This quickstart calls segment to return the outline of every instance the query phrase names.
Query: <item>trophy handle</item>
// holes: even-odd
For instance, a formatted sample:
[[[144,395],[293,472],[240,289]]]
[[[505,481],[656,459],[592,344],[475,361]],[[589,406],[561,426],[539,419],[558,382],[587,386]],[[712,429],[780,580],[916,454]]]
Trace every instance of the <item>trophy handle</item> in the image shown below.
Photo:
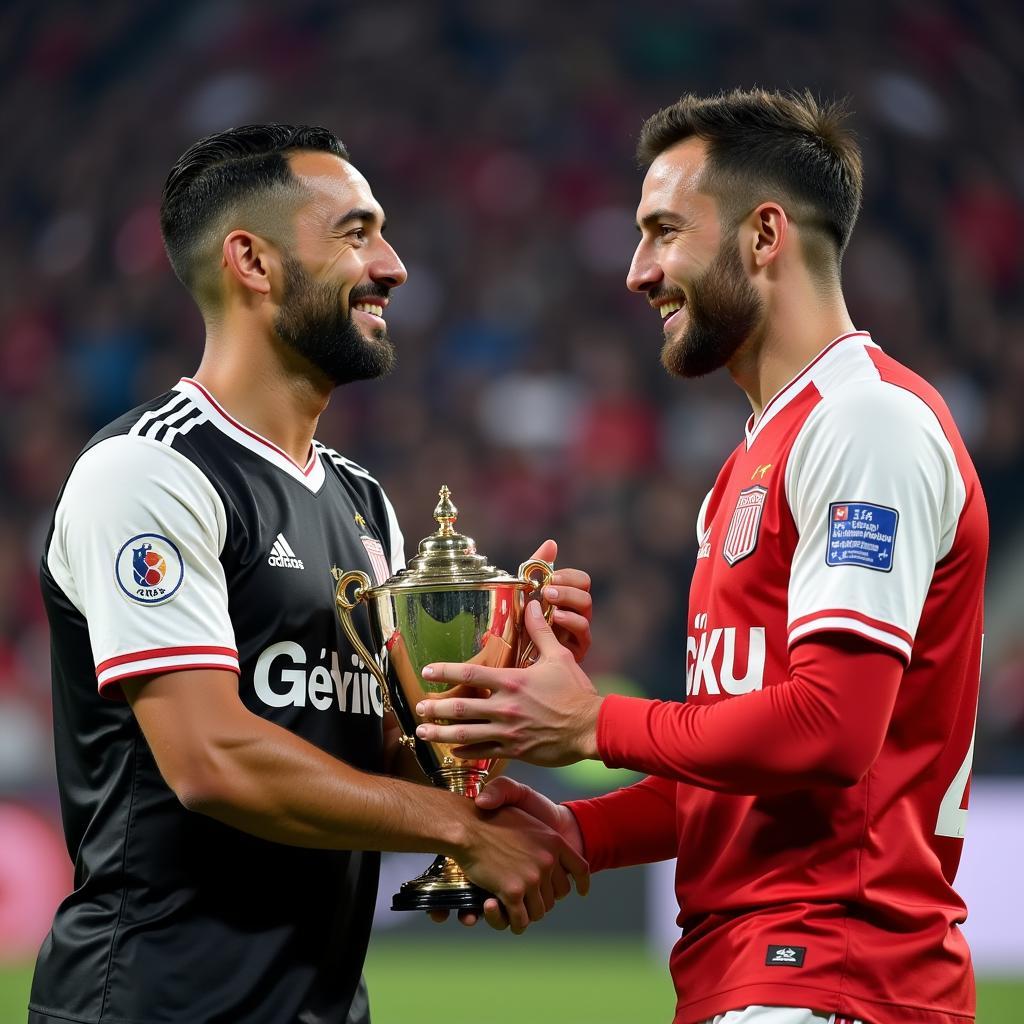
[[[548,585],[553,577],[554,569],[553,564],[540,559],[531,559],[521,564],[518,571],[519,578],[531,584],[533,592],[538,592]],[[522,668],[527,667],[531,662],[535,649],[535,643],[530,639],[524,647],[517,661],[517,667]],[[554,608],[541,597],[545,620],[550,624]],[[539,573],[540,579],[534,577]]]
[[[393,712],[386,678],[379,666],[375,657],[369,652],[358,633],[352,618],[352,612],[364,599],[367,591],[371,589],[371,581],[367,573],[357,570],[352,570],[337,576],[336,602],[343,631],[354,649],[364,662],[381,687],[383,706],[386,713]],[[358,584],[350,597],[347,591],[352,583]],[[411,746],[411,742],[403,732],[402,741]]]

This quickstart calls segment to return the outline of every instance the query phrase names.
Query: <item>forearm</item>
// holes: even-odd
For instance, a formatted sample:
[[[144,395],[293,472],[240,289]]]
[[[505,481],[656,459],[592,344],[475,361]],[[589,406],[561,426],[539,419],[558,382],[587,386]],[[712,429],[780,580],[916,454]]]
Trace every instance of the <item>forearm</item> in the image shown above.
[[[206,745],[201,768],[194,765],[179,795],[185,806],[264,839],[285,844],[321,848],[437,852],[457,856],[466,848],[473,815],[471,803],[437,788],[357,770],[289,732],[253,715],[243,731],[219,737]]]
[[[902,673],[902,664],[896,656],[855,638],[830,637],[797,645],[793,652],[790,677],[779,685],[705,706],[609,697],[602,710],[597,736],[601,756],[609,765],[633,768],[721,792],[767,794],[814,786],[854,784],[873,762],[881,746]]]
[[[514,807],[482,813],[472,801],[439,788],[361,771],[335,758],[296,735],[248,711],[239,700],[236,677],[222,670],[198,669],[130,680],[123,689],[164,779],[185,807],[272,842],[312,848],[437,852],[455,857],[472,881],[495,894],[505,908],[514,929],[521,930],[542,914],[549,885],[568,891],[570,874],[582,892],[587,888],[587,863],[554,832]]]

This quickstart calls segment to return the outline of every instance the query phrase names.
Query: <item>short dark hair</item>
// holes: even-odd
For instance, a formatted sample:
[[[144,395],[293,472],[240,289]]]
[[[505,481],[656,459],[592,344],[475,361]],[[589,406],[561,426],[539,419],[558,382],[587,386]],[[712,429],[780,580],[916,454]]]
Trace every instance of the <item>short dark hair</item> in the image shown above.
[[[210,244],[206,237],[221,215],[230,210],[257,209],[266,204],[275,188],[295,189],[298,184],[285,155],[297,151],[320,151],[333,154],[347,161],[349,153],[338,137],[325,128],[272,123],[242,126],[203,138],[188,148],[174,164],[164,186],[160,211],[161,231],[170,262],[178,278],[194,295],[202,308],[208,303],[210,282],[203,280],[203,269],[209,270]]]
[[[698,137],[708,144],[708,160],[700,187],[717,198],[724,217],[737,219],[773,194],[789,206],[787,213],[804,230],[806,259],[812,270],[837,269],[851,235],[861,204],[863,175],[860,148],[844,125],[847,115],[846,102],[820,103],[809,91],[786,94],[757,89],[747,91],[739,89],[709,97],[687,95],[650,117],[643,126],[636,153],[641,166],[647,166],[665,150],[689,137]]]

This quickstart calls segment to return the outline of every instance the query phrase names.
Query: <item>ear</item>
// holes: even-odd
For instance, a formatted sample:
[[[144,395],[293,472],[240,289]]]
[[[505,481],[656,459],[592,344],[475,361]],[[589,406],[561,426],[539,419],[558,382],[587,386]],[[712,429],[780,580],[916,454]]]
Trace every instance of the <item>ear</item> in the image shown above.
[[[241,230],[234,230],[225,237],[222,250],[223,264],[232,278],[244,289],[262,295],[269,295],[271,291],[271,284],[269,272],[271,260],[268,243],[257,235]]]
[[[767,202],[759,205],[750,215],[750,221],[753,228],[752,247],[751,254],[756,267],[767,267],[777,259],[783,247],[788,231],[788,218],[783,208],[775,202]]]

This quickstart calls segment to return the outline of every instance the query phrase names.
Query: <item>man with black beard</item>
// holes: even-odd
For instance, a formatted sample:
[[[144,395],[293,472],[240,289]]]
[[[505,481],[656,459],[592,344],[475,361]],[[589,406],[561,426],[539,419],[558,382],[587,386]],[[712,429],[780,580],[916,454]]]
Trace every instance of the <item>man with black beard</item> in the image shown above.
[[[748,396],[753,414],[697,514],[695,559],[676,702],[600,695],[542,619],[528,610],[525,620],[541,656],[531,669],[500,671],[457,665],[426,666],[424,678],[484,688],[477,700],[462,693],[420,703],[422,740],[459,742],[462,757],[518,757],[536,764],[562,765],[590,757],[648,774],[639,784],[606,796],[559,806],[507,779],[486,788],[477,802],[484,807],[519,806],[560,831],[598,869],[676,857],[680,932],[670,963],[677,993],[675,1024],[848,1024],[889,1021],[960,1024],[975,1016],[970,953],[960,929],[967,909],[952,887],[964,840],[981,656],[987,515],[977,475],[946,405],[933,388],[853,326],[841,289],[840,266],[861,199],[861,156],[838,107],[820,105],[812,96],[750,91],[704,98],[688,95],[647,120],[638,152],[647,169],[636,219],[641,235],[626,282],[662,317],[662,362],[671,373],[689,379],[724,368]]]
[[[353,320],[350,310],[378,305],[386,309],[389,287],[382,280],[353,288],[345,302],[341,287],[315,281],[296,258],[287,254],[282,257],[283,295],[281,307],[273,328],[280,340],[327,374],[336,385],[384,376],[394,367],[395,355],[384,324],[372,326],[364,332]]]
[[[407,273],[383,235],[384,213],[338,139],[323,129],[261,124],[200,140],[177,161],[165,186],[160,219],[170,262],[202,311],[208,336],[198,372],[100,431],[79,455],[59,496],[40,571],[52,638],[55,739],[64,828],[76,871],[75,891],[62,904],[39,956],[30,1003],[31,1024],[109,1021],[156,1024],[226,1021],[248,1024],[367,1022],[370,1014],[361,974],[374,904],[380,850],[444,852],[500,900],[486,914],[492,924],[521,931],[588,876],[585,862],[554,830],[517,808],[485,813],[461,796],[392,775],[404,768],[422,782],[414,762],[397,760],[397,724],[384,714],[382,693],[342,633],[335,613],[333,567],[362,569],[380,581],[405,564],[401,533],[387,496],[367,471],[312,437],[334,386],[387,373],[395,359],[383,316],[391,293]],[[555,573],[557,620],[582,655],[589,643],[588,578],[573,569]],[[550,540],[536,554],[554,558]]]

